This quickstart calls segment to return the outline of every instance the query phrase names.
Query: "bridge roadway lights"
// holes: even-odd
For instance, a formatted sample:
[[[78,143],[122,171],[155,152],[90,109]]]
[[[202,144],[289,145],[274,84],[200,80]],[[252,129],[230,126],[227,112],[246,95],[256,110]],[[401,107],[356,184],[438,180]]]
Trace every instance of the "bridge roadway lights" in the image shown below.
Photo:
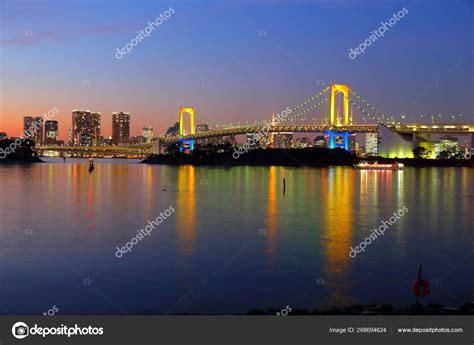
[[[325,132],[324,133],[325,136],[329,136],[329,147],[330,149],[337,148],[342,148],[348,151],[349,151],[349,138],[350,132],[337,132],[330,130]]]

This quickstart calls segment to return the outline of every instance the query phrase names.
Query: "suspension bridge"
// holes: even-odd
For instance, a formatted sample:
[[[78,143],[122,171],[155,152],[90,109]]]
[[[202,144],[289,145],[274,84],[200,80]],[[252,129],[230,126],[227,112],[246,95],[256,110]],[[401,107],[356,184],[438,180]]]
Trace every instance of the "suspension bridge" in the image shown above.
[[[464,136],[470,136],[470,143],[474,146],[474,123],[435,123],[431,115],[432,124],[408,123],[397,122],[395,118],[376,109],[374,105],[367,101],[348,85],[332,83],[297,106],[290,108],[278,114],[274,114],[266,121],[245,121],[234,123],[224,123],[199,114],[191,107],[181,107],[175,117],[172,126],[175,130],[161,134],[155,144],[144,144],[109,146],[39,146],[34,149],[41,155],[48,150],[71,156],[88,156],[92,155],[113,156],[143,156],[148,154],[161,152],[162,148],[175,143],[179,145],[181,149],[193,150],[195,141],[206,141],[206,139],[231,137],[246,134],[258,134],[268,140],[270,148],[273,144],[275,135],[282,133],[319,133],[328,138],[330,148],[340,147],[348,150],[348,142],[350,134],[363,133],[380,133],[384,128],[403,137],[405,141],[409,141],[411,145],[405,147],[405,151],[411,153],[412,149],[422,141],[430,143],[432,134]],[[185,115],[188,119],[189,125],[186,130]],[[399,149],[396,154],[400,157]]]
[[[175,133],[164,133],[159,138],[159,144],[164,146],[177,142],[182,148],[184,144],[188,149],[193,150],[195,140],[255,133],[264,134],[272,142],[275,133],[323,133],[328,136],[331,148],[337,147],[348,148],[348,135],[356,133],[378,133],[381,124],[394,132],[402,134],[413,134],[414,139],[421,135],[434,133],[443,134],[468,134],[474,132],[474,124],[404,124],[397,122],[393,116],[389,116],[378,110],[346,84],[332,84],[287,112],[283,112],[277,115],[273,114],[271,119],[264,121],[229,123],[224,123],[214,120],[202,115],[198,115],[193,107],[181,107],[177,115],[179,125]],[[185,129],[184,115],[189,115],[189,130]]]

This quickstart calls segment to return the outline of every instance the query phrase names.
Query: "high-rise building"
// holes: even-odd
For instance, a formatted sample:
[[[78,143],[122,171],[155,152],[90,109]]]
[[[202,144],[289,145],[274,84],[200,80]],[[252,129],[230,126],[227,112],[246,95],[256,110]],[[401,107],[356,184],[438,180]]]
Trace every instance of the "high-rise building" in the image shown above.
[[[68,128],[68,145],[71,146],[73,145],[73,133],[72,126],[71,126],[69,127]]]
[[[88,146],[97,145],[100,138],[100,113],[96,112],[91,112],[87,110],[73,110],[72,115],[72,137],[74,146]]]
[[[378,134],[376,133],[367,133],[366,136],[365,147],[365,151],[367,155],[372,156],[377,156],[378,152]]]
[[[101,120],[101,116],[100,112],[91,112],[92,122],[92,128],[91,141],[93,146],[100,146],[101,128],[100,124]]]
[[[128,143],[130,138],[130,114],[122,112],[114,112],[112,118],[112,139],[115,145]]]
[[[45,122],[45,138],[44,142],[48,145],[52,145],[56,144],[58,137],[58,121],[54,120],[49,120]]]
[[[152,143],[153,141],[153,127],[151,126],[145,126],[142,128],[142,132],[143,142],[146,143]]]
[[[273,139],[275,149],[276,148],[289,148],[292,146],[293,134],[292,132],[279,132],[274,134]]]
[[[23,127],[25,135],[25,136],[34,141],[36,145],[44,143],[43,142],[43,134],[44,130],[43,119],[44,118],[40,117],[25,116],[24,118]]]

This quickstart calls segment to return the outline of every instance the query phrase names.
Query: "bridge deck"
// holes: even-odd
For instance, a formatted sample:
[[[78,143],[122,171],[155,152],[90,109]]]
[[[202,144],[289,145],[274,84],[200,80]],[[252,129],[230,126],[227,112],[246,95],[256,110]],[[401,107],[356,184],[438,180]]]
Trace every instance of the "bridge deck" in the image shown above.
[[[237,127],[219,130],[214,130],[187,135],[181,137],[173,136],[163,136],[159,138],[164,141],[175,141],[179,139],[201,139],[224,136],[252,133],[262,133],[263,136],[267,133],[290,132],[297,132],[304,133],[319,132],[321,133],[325,131],[332,130],[338,132],[367,133],[375,133],[377,130],[377,125],[353,125],[334,127],[323,125],[303,125],[299,126],[249,126]]]
[[[378,125],[368,125],[346,125],[334,127],[323,125],[310,125],[266,126],[262,125],[256,126],[248,126],[236,127],[218,130],[213,130],[182,136],[161,136],[160,139],[165,142],[173,142],[182,139],[202,139],[225,136],[236,135],[251,133],[261,133],[264,135],[267,133],[286,132],[305,133],[321,133],[330,130],[337,132],[366,133],[376,133]],[[399,133],[428,133],[451,134],[465,134],[474,133],[474,124],[435,124],[431,125],[413,124],[405,124],[401,125],[389,125],[386,126]]]

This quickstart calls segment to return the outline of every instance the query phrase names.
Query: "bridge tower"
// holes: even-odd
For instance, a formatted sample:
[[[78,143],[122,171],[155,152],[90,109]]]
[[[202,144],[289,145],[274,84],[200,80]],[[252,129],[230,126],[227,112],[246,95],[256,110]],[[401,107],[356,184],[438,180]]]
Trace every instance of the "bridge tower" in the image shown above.
[[[184,125],[183,116],[185,113],[189,114],[190,122],[190,133],[188,134],[195,134],[194,110],[194,108],[190,107],[189,107],[180,107],[179,118],[179,136],[181,137],[185,135],[184,132]],[[178,141],[180,150],[181,151],[189,152],[194,150],[194,140],[192,139],[182,139]]]
[[[347,84],[340,84],[330,83],[330,127],[339,127],[343,125],[352,125],[352,115],[349,109],[349,93],[350,89]],[[332,130],[330,130],[324,133],[329,137],[329,145],[330,149],[339,147],[349,151],[349,132],[340,132],[338,133]],[[336,112],[336,95],[342,92],[343,100],[343,115],[341,119]]]
[[[184,125],[183,116],[185,113],[189,114],[190,122],[190,134],[195,134],[194,117],[194,108],[190,107],[180,107],[179,118],[179,135],[182,136],[184,135]]]
[[[333,126],[349,125],[352,124],[352,117],[349,113],[349,93],[350,87],[346,84],[340,84],[330,83],[330,125]],[[339,118],[336,112],[335,99],[337,94],[342,93],[343,97],[343,118]],[[340,121],[343,120],[343,123]]]

